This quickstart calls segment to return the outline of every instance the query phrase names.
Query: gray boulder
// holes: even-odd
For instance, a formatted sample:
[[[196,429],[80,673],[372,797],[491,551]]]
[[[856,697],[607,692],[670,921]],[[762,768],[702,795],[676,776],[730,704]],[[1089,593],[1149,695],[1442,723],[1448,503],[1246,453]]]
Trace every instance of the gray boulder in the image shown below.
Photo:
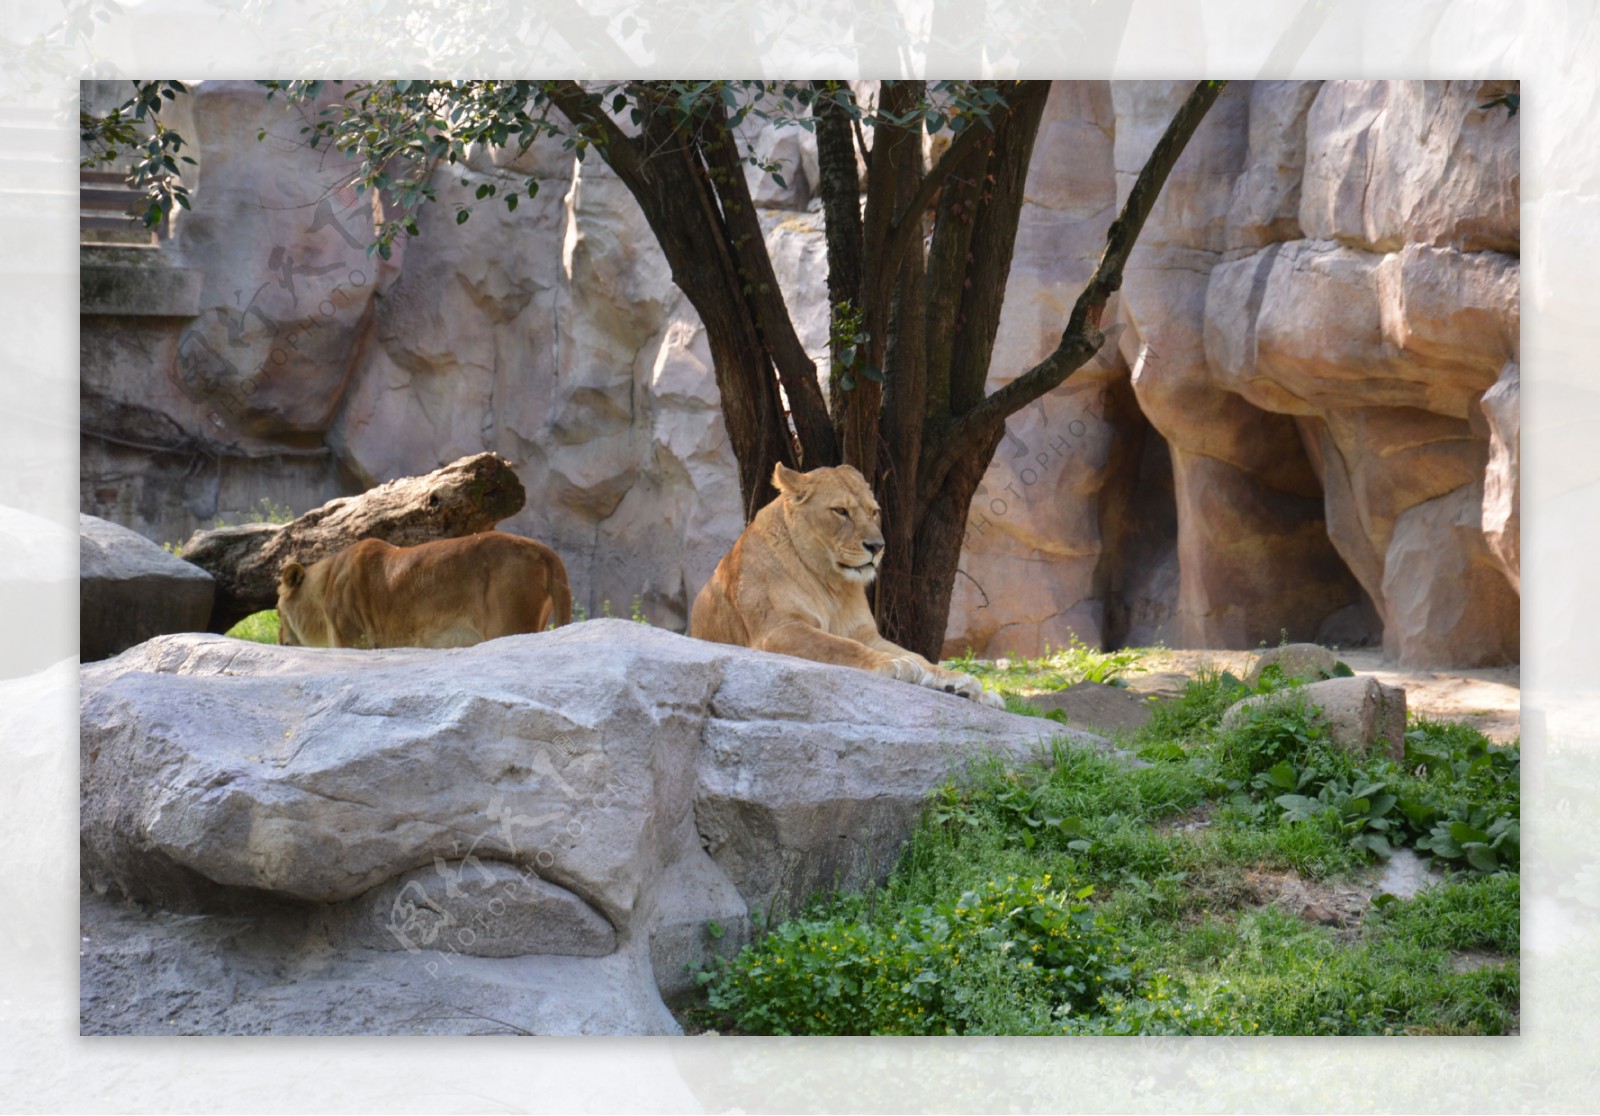
[[[340,955],[398,953],[476,965],[561,955],[574,964],[599,955],[624,954],[658,1000],[688,987],[686,968],[740,940],[752,909],[780,916],[817,891],[864,886],[888,874],[928,792],[970,760],[995,751],[1014,761],[1038,755],[1051,734],[1101,748],[1102,739],[864,672],[698,641],[627,621],[600,621],[453,650],[352,651],[261,646],[204,635],[166,636],[82,672],[81,872],[88,887],[180,911],[281,920],[314,912],[321,941]],[[615,1019],[616,1033],[631,1033],[638,1013]]]
[[[1315,706],[1323,714],[1331,742],[1343,748],[1364,753],[1381,750],[1397,761],[1403,760],[1406,713],[1406,693],[1403,688],[1384,685],[1370,676],[1336,678],[1246,698],[1224,712],[1221,724],[1225,730],[1238,727],[1254,710],[1280,708],[1300,701]]]
[[[80,657],[84,662],[106,658],[161,634],[206,630],[215,590],[212,576],[204,570],[173,555],[136,532],[94,516],[80,514]]]

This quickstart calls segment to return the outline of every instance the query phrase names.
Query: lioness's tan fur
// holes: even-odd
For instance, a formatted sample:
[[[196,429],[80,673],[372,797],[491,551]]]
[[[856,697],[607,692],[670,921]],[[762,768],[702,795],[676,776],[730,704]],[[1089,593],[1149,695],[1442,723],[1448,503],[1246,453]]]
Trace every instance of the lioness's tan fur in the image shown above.
[[[553,617],[557,626],[570,623],[572,606],[564,564],[550,548],[536,541],[500,532],[488,532],[401,548],[377,539],[366,539],[307,567],[291,560],[280,573],[278,603],[279,643],[323,647],[461,647],[504,636],[543,630]]]
[[[864,669],[1000,706],[1003,702],[969,675],[944,669],[880,636],[866,599],[866,588],[876,574],[884,543],[878,504],[861,473],[849,465],[800,473],[779,464],[772,479],[781,495],[758,512],[700,592],[691,611],[690,635],[698,638]]]

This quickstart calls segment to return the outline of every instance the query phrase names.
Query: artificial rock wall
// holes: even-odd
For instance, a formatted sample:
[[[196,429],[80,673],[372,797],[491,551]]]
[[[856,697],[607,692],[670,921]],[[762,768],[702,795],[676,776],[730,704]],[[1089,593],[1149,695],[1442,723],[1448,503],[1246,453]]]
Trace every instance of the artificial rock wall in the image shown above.
[[[1375,639],[1405,663],[1490,663],[1517,658],[1517,461],[1518,119],[1482,108],[1492,83],[1237,82],[1224,93],[1177,167],[1128,267],[1112,346],[1059,390],[1015,416],[974,504],[946,649],[1029,654],[1070,641],[1228,647],[1289,638]],[[577,164],[552,144],[517,159],[491,152],[437,177],[441,200],[387,262],[365,255],[371,202],[340,188],[341,159],[300,146],[297,120],[250,82],[200,82],[191,103],[200,164],[192,209],[159,248],[84,249],[82,509],[168,542],[270,503],[295,510],[488,448],[510,459],[529,490],[529,506],[505,526],[550,542],[566,560],[580,606],[626,614],[636,595],[652,622],[682,630],[693,595],[741,528],[737,485],[702,332],[626,191],[598,158]],[[1185,83],[1057,82],[1037,143],[990,386],[999,386],[1052,348],[1132,178],[1187,89]],[[786,188],[763,179],[757,192],[774,261],[807,348],[826,371],[825,258],[813,152],[800,132],[751,136],[786,168]],[[453,203],[532,168],[544,187],[513,214],[491,201],[457,227]]]

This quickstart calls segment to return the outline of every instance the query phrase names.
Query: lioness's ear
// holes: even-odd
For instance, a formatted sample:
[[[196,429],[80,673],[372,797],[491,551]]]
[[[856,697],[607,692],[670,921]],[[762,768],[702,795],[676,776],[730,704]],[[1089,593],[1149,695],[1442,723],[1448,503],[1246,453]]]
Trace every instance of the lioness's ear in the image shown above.
[[[304,581],[305,571],[304,567],[296,561],[290,561],[284,567],[280,576],[280,588],[293,591],[299,588]]]
[[[804,474],[786,467],[783,463],[779,462],[775,467],[772,478],[772,483],[779,493],[790,497],[796,503],[803,502],[809,493],[805,485]]]

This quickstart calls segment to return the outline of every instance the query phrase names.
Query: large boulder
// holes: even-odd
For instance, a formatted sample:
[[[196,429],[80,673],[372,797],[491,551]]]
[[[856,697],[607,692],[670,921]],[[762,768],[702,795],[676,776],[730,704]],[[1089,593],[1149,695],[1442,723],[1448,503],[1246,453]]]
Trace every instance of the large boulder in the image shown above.
[[[106,658],[153,637],[167,633],[205,631],[209,620],[215,588],[212,576],[204,570],[175,556],[130,529],[87,515],[80,515],[80,658],[87,661]]]
[[[630,956],[633,971],[668,996],[684,990],[690,965],[716,945],[706,926],[719,922],[736,942],[752,910],[780,916],[816,892],[869,885],[889,872],[927,793],[975,757],[994,751],[1014,761],[1036,755],[1051,734],[1103,748],[1098,738],[856,670],[697,641],[626,621],[602,621],[450,651],[338,651],[253,645],[206,636],[164,637],[82,672],[81,870],[88,886],[175,910],[286,919],[316,912],[318,933],[336,948],[508,961],[529,955]]]

